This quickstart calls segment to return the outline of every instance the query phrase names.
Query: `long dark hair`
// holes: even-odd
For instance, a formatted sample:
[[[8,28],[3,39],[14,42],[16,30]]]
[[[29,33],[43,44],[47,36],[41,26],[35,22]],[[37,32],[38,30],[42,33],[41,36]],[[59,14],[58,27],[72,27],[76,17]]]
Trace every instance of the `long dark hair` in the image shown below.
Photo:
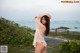
[[[48,36],[50,28],[50,20],[48,16],[47,15],[43,15],[45,16],[42,16],[41,20],[41,24],[42,22],[43,17],[44,17],[46,21],[45,28],[46,26],[45,36]]]

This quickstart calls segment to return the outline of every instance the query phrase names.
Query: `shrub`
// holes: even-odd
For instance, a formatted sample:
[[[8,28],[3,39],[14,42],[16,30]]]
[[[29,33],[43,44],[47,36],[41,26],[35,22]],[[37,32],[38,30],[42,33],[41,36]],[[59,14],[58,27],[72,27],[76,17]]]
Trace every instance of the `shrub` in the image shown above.
[[[78,41],[69,41],[67,42],[63,42],[60,47],[60,53],[80,53],[80,42]]]
[[[22,27],[24,26],[18,26],[20,25],[14,22],[1,17],[0,20],[0,45],[3,44],[1,45],[6,44],[19,45],[20,45],[21,48],[21,45],[31,46],[33,40],[33,36],[30,34],[31,29],[30,28]],[[28,30],[30,29],[30,31]]]

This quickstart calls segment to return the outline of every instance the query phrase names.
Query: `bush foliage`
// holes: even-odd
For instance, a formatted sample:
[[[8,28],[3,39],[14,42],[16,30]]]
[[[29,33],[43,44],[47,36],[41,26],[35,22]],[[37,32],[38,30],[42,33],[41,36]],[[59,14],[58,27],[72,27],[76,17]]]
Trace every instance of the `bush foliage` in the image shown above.
[[[60,53],[80,53],[80,42],[78,41],[73,41],[69,42],[70,41],[66,42],[63,42],[61,45],[60,49]]]
[[[18,45],[22,45],[31,46],[33,40],[33,36],[31,35],[29,31],[31,31],[31,29],[27,27],[21,26],[13,21],[8,20],[2,17],[0,17],[0,45],[3,44],[7,44]]]

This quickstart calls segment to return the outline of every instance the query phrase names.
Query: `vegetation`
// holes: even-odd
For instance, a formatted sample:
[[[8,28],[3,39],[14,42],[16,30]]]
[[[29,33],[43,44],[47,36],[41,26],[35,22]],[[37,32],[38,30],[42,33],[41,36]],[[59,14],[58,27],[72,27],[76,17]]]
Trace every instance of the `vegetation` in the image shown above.
[[[80,53],[80,42],[76,41],[70,41],[72,42],[67,41],[69,42],[64,42],[61,44],[61,48],[60,53]]]
[[[30,34],[30,31],[32,31],[30,28],[22,26],[18,26],[20,25],[18,24],[13,21],[8,20],[4,18],[0,17],[0,45],[8,44],[12,45],[16,45],[20,47],[25,47],[23,46],[32,47],[33,36]]]
[[[75,32],[70,31],[67,35],[67,32],[63,31],[65,32],[56,32],[58,33],[54,32],[50,32],[49,34],[51,35],[49,36],[56,37],[54,36],[59,37],[70,39],[73,40],[80,40],[80,32],[77,32],[73,31]]]

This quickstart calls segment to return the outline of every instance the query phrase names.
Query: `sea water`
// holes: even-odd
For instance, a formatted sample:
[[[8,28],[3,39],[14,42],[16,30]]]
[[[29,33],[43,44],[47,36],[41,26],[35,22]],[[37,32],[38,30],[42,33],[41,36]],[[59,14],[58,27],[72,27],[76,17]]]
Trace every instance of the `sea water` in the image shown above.
[[[68,27],[70,31],[76,31],[80,32],[80,21],[50,21],[50,29],[55,28],[64,27]],[[18,22],[20,25],[30,27],[32,29],[36,29],[36,26],[35,21],[27,20],[29,21],[23,20],[25,21],[18,21]]]

